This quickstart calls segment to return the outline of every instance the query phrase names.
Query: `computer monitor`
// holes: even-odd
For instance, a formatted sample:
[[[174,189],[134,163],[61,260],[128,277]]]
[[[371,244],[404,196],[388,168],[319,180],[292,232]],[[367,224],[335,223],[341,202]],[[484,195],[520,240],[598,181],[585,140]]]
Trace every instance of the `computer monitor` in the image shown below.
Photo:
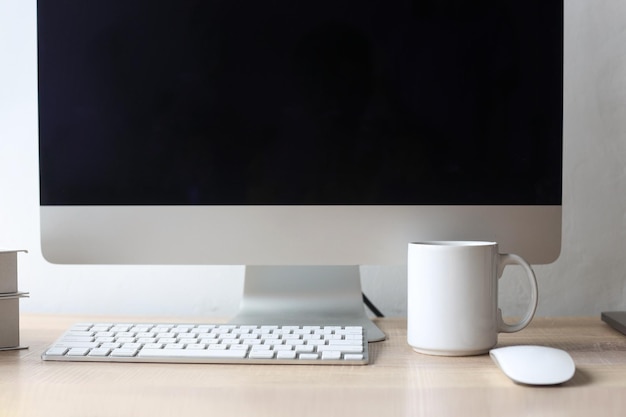
[[[361,301],[358,265],[405,264],[408,241],[470,239],[499,241],[501,251],[518,253],[534,264],[549,263],[559,256],[561,231],[563,1],[359,0],[274,1],[164,0],[38,0],[38,48],[41,226],[42,252],[49,262],[91,264],[208,264],[247,265],[240,321],[269,322],[294,317],[297,322],[368,322]],[[376,328],[369,329],[370,340],[385,338]]]

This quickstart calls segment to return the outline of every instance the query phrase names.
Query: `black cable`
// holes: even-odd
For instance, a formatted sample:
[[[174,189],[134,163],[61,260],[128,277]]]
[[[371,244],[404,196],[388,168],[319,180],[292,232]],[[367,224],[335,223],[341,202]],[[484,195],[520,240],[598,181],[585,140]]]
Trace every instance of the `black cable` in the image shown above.
[[[364,293],[362,293],[363,301],[364,303],[368,308],[375,316],[379,318],[383,318],[384,316],[382,312],[372,303]]]

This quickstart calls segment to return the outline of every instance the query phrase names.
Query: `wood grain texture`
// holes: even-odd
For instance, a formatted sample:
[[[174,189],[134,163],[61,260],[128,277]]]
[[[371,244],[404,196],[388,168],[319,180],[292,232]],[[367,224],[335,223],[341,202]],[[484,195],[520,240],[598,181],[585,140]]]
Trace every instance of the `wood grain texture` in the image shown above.
[[[499,346],[519,344],[536,344],[556,347],[569,351],[578,366],[574,378],[559,387],[533,387],[517,385],[504,376],[487,355],[460,358],[428,356],[414,352],[406,343],[406,321],[402,319],[384,319],[377,322],[388,335],[387,341],[370,344],[371,365],[364,366],[215,365],[42,362],[39,356],[62,332],[75,322],[96,321],[146,322],[151,321],[186,321],[149,317],[80,317],[23,315],[21,325],[21,341],[31,347],[27,350],[0,353],[0,416],[181,416],[186,414],[240,416],[471,416],[626,416],[626,336],[614,331],[597,318],[538,318],[523,332],[500,335]],[[218,320],[194,318],[194,322],[214,322]]]

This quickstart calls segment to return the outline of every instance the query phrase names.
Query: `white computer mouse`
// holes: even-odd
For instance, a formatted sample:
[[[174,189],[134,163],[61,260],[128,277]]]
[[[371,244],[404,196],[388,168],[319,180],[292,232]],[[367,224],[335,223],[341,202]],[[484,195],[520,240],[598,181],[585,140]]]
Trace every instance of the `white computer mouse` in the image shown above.
[[[513,346],[490,349],[490,356],[502,371],[510,378],[517,383],[533,385],[551,385],[560,384],[565,382],[572,378],[575,372],[575,364],[571,356],[566,351],[559,349],[550,347],[530,345],[522,345],[518,346]]]

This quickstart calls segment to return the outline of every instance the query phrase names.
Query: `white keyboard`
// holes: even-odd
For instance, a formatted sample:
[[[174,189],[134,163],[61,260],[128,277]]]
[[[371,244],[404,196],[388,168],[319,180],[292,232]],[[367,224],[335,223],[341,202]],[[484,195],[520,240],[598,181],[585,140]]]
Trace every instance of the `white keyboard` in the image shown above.
[[[363,328],[359,326],[277,326],[209,324],[175,324],[89,323],[78,323],[73,326],[42,354],[42,359],[48,361],[152,362],[181,363],[231,363],[254,364],[339,364],[352,365],[368,363],[368,342]]]

